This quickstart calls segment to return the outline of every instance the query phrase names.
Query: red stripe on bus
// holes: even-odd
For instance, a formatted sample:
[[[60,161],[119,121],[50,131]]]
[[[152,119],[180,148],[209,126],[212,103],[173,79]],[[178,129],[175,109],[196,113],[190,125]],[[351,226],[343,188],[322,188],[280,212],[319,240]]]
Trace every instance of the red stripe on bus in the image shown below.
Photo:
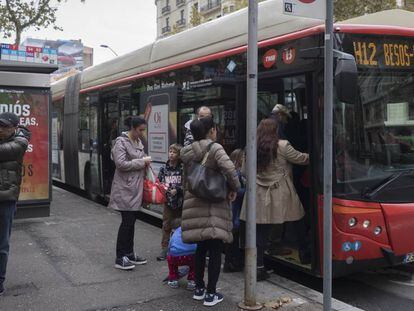
[[[225,57],[242,53],[247,50],[247,45],[243,46],[224,51],[215,53],[201,57],[171,65],[146,72],[123,78],[113,81],[109,82],[99,85],[86,88],[81,90],[80,93],[83,93],[111,86],[125,82],[129,82],[129,81],[147,77],[168,71],[179,69],[189,66],[222,58]],[[305,37],[316,34],[323,31],[323,27],[319,26],[292,33],[274,38],[264,40],[258,43],[259,48]]]

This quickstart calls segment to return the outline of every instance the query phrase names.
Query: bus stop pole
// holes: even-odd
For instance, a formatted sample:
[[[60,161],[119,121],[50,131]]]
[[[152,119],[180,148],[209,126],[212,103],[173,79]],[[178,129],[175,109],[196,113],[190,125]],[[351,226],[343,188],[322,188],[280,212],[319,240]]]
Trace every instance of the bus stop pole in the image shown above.
[[[248,39],[247,62],[247,107],[246,111],[247,131],[246,157],[247,187],[246,193],[247,197],[246,222],[245,268],[245,292],[244,301],[239,304],[240,308],[246,310],[258,310],[263,307],[256,302],[257,264],[256,260],[257,256],[256,241],[256,166],[257,159],[256,148],[257,110],[257,80],[258,62],[257,33],[258,7],[257,0],[249,0],[248,7]]]
[[[332,283],[332,174],[333,140],[332,136],[333,124],[333,39],[333,0],[326,0],[326,20],[325,29],[324,86],[324,155],[323,188],[324,188],[323,211],[323,230],[324,234],[323,245],[323,304],[323,311],[331,311]]]

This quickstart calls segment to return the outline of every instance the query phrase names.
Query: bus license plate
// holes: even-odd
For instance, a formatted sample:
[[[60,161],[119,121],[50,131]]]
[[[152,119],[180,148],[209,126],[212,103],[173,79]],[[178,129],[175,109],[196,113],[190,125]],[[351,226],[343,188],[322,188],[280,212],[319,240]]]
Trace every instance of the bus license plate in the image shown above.
[[[408,253],[410,254],[406,254],[405,259],[404,257],[403,263],[407,263],[414,262],[414,253]]]

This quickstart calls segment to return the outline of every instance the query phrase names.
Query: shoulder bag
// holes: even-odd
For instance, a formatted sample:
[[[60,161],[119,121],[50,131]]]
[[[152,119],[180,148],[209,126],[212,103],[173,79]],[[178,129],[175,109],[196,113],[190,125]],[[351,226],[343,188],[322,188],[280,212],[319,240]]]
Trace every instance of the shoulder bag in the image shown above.
[[[191,193],[197,197],[207,201],[214,202],[220,202],[226,200],[228,192],[227,189],[227,182],[225,176],[220,172],[214,169],[210,168],[205,165],[209,156],[211,147],[215,143],[213,142],[208,145],[206,154],[204,156],[201,162],[193,161],[190,166],[187,170],[187,177],[188,189]]]

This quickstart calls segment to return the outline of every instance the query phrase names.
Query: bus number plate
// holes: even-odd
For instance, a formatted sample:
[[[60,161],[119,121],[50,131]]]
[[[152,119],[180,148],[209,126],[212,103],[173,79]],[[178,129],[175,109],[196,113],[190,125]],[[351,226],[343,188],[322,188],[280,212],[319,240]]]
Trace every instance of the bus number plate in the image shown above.
[[[403,261],[403,263],[407,263],[414,262],[414,253],[410,253],[406,255]]]

